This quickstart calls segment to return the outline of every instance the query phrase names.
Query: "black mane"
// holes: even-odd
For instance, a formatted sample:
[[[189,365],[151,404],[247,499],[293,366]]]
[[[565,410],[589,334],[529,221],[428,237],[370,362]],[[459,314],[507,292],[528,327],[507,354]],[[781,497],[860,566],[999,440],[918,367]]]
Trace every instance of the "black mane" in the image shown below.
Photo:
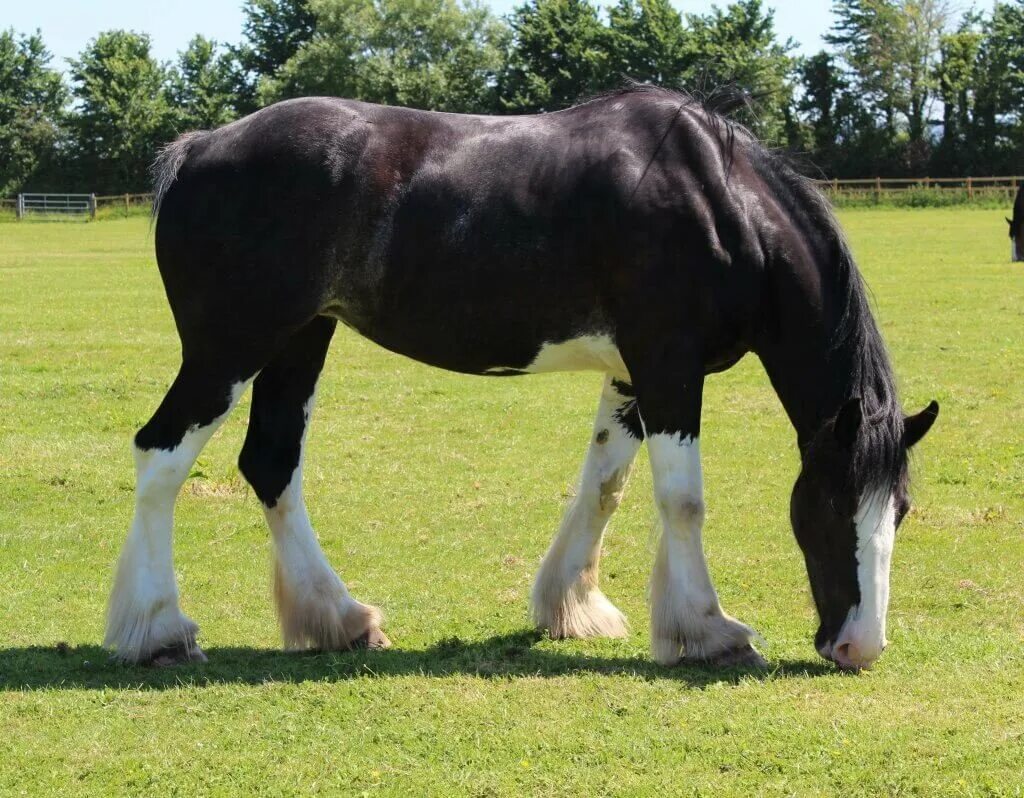
[[[780,155],[752,142],[755,166],[812,244],[812,250],[825,255],[818,267],[831,271],[835,290],[831,315],[835,322],[829,348],[830,377],[838,390],[840,402],[860,397],[865,421],[854,446],[851,478],[859,491],[892,490],[906,480],[906,452],[903,442],[904,422],[889,354],[872,312],[868,291],[828,200],[809,179],[800,174]]]

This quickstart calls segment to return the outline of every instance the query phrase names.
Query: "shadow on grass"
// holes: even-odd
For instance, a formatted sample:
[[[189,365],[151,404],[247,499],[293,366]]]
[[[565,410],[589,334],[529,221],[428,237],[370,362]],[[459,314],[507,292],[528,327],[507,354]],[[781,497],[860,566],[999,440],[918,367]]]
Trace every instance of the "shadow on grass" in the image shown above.
[[[803,660],[774,663],[768,672],[742,668],[719,669],[689,664],[664,668],[645,658],[600,657],[536,647],[543,635],[531,630],[470,642],[451,637],[421,650],[404,650],[300,653],[244,647],[207,648],[209,663],[165,669],[111,663],[108,653],[98,646],[0,648],[0,690],[100,689],[111,688],[156,690],[226,684],[300,683],[307,681],[342,681],[358,678],[382,678],[407,675],[438,677],[468,675],[486,678],[546,677],[579,674],[624,675],[651,681],[674,681],[696,690],[722,682],[735,684],[745,677],[763,680],[836,674],[835,668],[823,662]]]

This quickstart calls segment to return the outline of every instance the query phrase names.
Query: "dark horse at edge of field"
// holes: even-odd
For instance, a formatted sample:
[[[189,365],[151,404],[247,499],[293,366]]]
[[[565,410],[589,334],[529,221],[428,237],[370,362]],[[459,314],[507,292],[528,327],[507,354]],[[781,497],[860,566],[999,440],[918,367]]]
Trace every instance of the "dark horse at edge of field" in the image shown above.
[[[1009,235],[1011,242],[1011,262],[1024,262],[1024,184],[1018,190],[1014,204],[1012,218],[1005,219],[1009,225]]]
[[[803,555],[818,616],[817,650],[843,668],[868,667],[884,650],[893,534],[909,508],[907,454],[938,416],[935,402],[913,417],[902,415],[888,356],[851,255],[825,201],[808,183],[722,114],[682,93],[633,85],[558,113],[503,118],[427,112],[326,98],[282,102],[217,130],[187,134],[165,149],[156,164],[156,257],[183,347],[181,369],[152,419],[135,435],[136,509],[110,598],[105,643],[124,661],[166,663],[203,659],[195,624],[180,611],[172,558],[172,518],[176,497],[202,447],[252,382],[253,402],[239,466],[263,506],[275,548],[275,595],[286,647],[330,649],[388,646],[378,610],[355,600],[327,562],[309,520],[302,493],[303,450],[318,379],[338,320],[388,349],[442,368],[483,376],[591,368],[606,375],[579,488],[539,569],[532,593],[533,621],[556,638],[626,634],[626,620],[598,588],[598,565],[605,526],[620,501],[638,447],[647,440],[662,531],[651,580],[651,647],[656,662],[763,665],[752,629],[722,611],[701,547],[705,511],[699,441],[704,378],[756,352],[795,429],[802,465],[791,499],[791,521]]]

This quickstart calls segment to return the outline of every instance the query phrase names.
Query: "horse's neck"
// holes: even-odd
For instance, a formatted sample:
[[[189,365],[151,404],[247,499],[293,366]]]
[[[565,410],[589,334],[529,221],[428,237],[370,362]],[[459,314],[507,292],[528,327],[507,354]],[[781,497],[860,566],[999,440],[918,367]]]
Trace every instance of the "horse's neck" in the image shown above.
[[[822,313],[822,297],[795,291],[782,297],[781,306],[774,309],[775,327],[757,347],[757,353],[802,445],[812,438],[826,420],[834,416],[852,394],[848,380],[857,354],[853,338],[836,343],[839,321],[836,313]]]
[[[800,357],[793,357],[764,352],[759,353],[770,380],[796,433],[801,447],[813,437],[825,421],[836,414],[844,401],[840,391],[831,385],[830,364],[824,352],[808,352],[811,347],[804,347]],[[815,357],[806,357],[811,353]]]

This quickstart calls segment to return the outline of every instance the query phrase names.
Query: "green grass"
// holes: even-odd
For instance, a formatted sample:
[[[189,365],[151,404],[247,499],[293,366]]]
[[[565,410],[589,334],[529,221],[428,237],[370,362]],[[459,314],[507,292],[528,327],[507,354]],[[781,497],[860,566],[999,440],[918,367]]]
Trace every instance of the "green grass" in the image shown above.
[[[708,380],[703,438],[708,509],[705,543],[724,607],[762,632],[774,671],[764,676],[649,663],[645,597],[654,516],[645,454],[610,530],[602,573],[605,590],[634,623],[628,640],[553,642],[533,635],[525,614],[531,577],[558,521],[584,452],[601,379],[592,373],[492,380],[454,375],[416,365],[339,329],[322,384],[307,463],[307,499],[324,548],[356,596],[383,607],[395,649],[380,653],[282,655],[269,592],[269,546],[259,507],[234,467],[248,407],[240,407],[203,454],[178,503],[176,553],[184,609],[200,623],[210,664],[169,671],[113,666],[99,647],[111,570],[133,510],[129,437],[152,413],[178,366],[177,342],[153,260],[147,221],[0,226],[0,794],[323,795],[1021,795],[1024,766],[1024,388],[1024,267],[1009,265],[1003,213],[993,210],[844,211],[842,215],[894,357],[906,405],[916,411],[934,396],[943,406],[938,424],[916,453],[915,509],[899,532],[893,567],[889,649],[873,671],[851,677],[819,661],[811,644],[815,622],[799,553],[787,521],[788,495],[798,466],[793,434],[755,358]]]

